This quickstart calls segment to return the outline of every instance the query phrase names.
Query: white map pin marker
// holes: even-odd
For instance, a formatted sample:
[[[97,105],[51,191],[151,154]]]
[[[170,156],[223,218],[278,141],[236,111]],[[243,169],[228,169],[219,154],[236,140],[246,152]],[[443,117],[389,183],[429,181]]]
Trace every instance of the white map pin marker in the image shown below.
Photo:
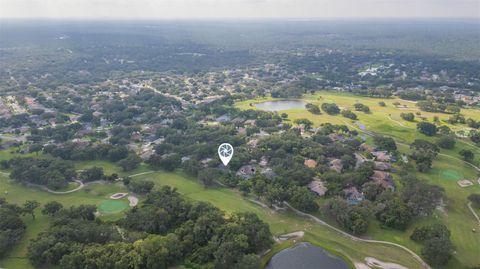
[[[233,155],[234,151],[233,146],[228,143],[224,143],[219,146],[218,151],[219,156],[222,162],[225,166],[228,164],[231,159]]]

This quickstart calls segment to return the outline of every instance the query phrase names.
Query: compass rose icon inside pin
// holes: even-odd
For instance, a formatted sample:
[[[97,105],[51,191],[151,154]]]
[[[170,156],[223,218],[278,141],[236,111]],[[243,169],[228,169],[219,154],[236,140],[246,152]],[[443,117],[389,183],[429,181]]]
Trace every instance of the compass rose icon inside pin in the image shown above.
[[[227,143],[224,143],[219,146],[218,151],[219,156],[222,162],[225,166],[228,164],[232,157],[234,152],[233,146]]]

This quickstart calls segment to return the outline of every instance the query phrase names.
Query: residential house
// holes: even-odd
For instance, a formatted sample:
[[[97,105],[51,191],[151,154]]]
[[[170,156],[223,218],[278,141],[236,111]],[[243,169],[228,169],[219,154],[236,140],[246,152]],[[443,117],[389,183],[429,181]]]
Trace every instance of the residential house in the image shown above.
[[[364,143],[363,142],[360,146],[360,150],[371,153],[372,152],[375,150],[374,147],[368,144]]]
[[[341,160],[339,159],[334,159],[329,162],[329,168],[332,170],[336,171],[337,173],[341,173],[343,168],[343,165]]]
[[[245,179],[248,179],[257,171],[255,166],[251,165],[244,165],[237,171],[236,175]]]
[[[371,178],[376,183],[380,185],[386,189],[388,188],[394,190],[395,187],[393,179],[389,173],[388,172],[375,170],[374,173]]]
[[[307,159],[304,161],[304,165],[308,167],[309,168],[314,169],[316,167],[317,163],[315,160],[311,159]]]
[[[336,133],[332,133],[327,136],[333,141],[343,141],[345,139],[343,135]]]
[[[307,186],[307,188],[314,193],[319,196],[321,196],[325,195],[325,194],[328,189],[323,181],[317,179],[313,179]]]
[[[387,151],[375,151],[370,153],[374,156],[375,156],[375,160],[382,162],[387,162],[396,161],[393,155],[391,154]]]
[[[345,198],[349,204],[356,204],[360,203],[363,199],[364,197],[363,193],[360,193],[356,187],[351,187],[343,190]]]
[[[388,163],[375,161],[374,164],[374,170],[386,171],[390,171],[392,168],[391,164]]]

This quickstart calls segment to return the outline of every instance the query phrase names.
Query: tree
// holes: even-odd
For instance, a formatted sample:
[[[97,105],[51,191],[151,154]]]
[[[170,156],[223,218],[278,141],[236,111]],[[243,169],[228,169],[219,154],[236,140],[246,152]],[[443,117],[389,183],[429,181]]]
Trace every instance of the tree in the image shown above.
[[[293,207],[294,207],[302,211],[313,212],[314,212],[318,210],[318,205],[315,201],[315,197],[307,188],[303,187],[294,187],[291,191],[290,199],[289,200]]]
[[[424,247],[421,252],[422,255],[428,263],[436,267],[444,265],[448,263],[452,256],[454,248],[451,242],[450,237],[451,233],[445,225],[439,223],[435,223],[427,226],[419,227],[415,228],[415,229],[411,236],[411,239],[424,245]]]
[[[400,114],[401,118],[407,121],[414,121],[415,117],[415,115],[413,113],[409,112],[407,113],[402,113]]]
[[[340,113],[340,108],[334,103],[323,103],[321,106],[322,110],[326,112],[327,114],[331,115],[335,115]]]
[[[357,119],[357,115],[350,110],[346,109],[344,110],[342,110],[341,114],[342,116],[350,119],[355,120]]]
[[[95,181],[99,180],[103,180],[105,176],[104,173],[103,168],[94,166],[85,170],[80,173],[80,179],[85,182]]]
[[[432,136],[436,135],[437,131],[437,127],[433,124],[428,122],[419,122],[417,125],[417,130],[419,130],[419,132],[428,136]]]
[[[436,145],[424,140],[417,139],[411,144],[410,148],[415,150],[414,151],[411,156],[416,162],[417,166],[417,170],[421,172],[426,172],[431,168],[433,161],[436,157],[440,149]]]
[[[73,180],[76,176],[75,167],[74,169],[73,163],[56,158],[38,158],[29,157],[25,158],[14,158],[9,160],[9,164],[13,171],[10,174],[10,178],[20,182],[32,183],[42,185],[48,186],[49,188],[56,189],[66,186],[69,181]]]
[[[44,205],[44,207],[42,210],[42,214],[50,216],[52,216],[54,215],[63,208],[63,205],[60,203],[56,201],[50,201]]]
[[[393,151],[397,150],[397,147],[394,139],[390,137],[388,137],[377,135],[378,136],[374,136],[374,142],[378,149],[378,150],[385,151]]]
[[[472,201],[472,206],[475,208],[480,208],[480,194],[470,194],[468,197],[468,199],[471,203]]]
[[[362,190],[364,194],[365,199],[369,200],[373,202],[376,201],[378,195],[379,196],[384,190],[384,189],[381,185],[374,182],[367,182],[362,186]]]
[[[220,175],[219,174],[218,170],[213,168],[207,168],[202,170],[198,173],[198,174],[197,178],[202,182],[205,187],[213,186]]]
[[[116,162],[127,157],[128,155],[128,149],[123,146],[116,146],[112,148],[108,151],[108,153],[107,157],[110,161],[115,162]]]
[[[294,120],[294,123],[298,125],[303,125],[305,129],[310,129],[312,127],[313,123],[313,122],[307,119],[301,118],[302,119],[298,119]]]
[[[447,264],[452,257],[454,248],[452,243],[451,243],[450,239],[436,238],[432,238],[434,239],[429,240],[425,243],[425,247],[422,249],[421,253],[422,255],[428,263],[434,266],[441,266]]]
[[[148,162],[152,165],[158,167],[159,167],[167,171],[172,171],[179,167],[181,164],[181,158],[178,154],[174,153],[164,156],[154,155]]]
[[[473,151],[466,149],[462,149],[461,151],[460,149],[459,155],[462,156],[463,160],[468,161],[472,161],[474,158],[475,157]]]
[[[480,131],[472,130],[471,130],[469,134],[470,140],[475,143],[478,144],[480,144]]]
[[[427,216],[431,214],[440,200],[443,196],[443,192],[444,190],[440,187],[426,184],[417,180],[411,180],[413,181],[408,181],[401,194],[402,201],[405,202],[410,209],[412,214],[415,216]]]
[[[128,185],[128,187],[132,192],[140,194],[144,194],[148,193],[152,190],[154,186],[154,182],[145,180],[131,180]]]
[[[130,171],[135,169],[139,166],[142,161],[142,159],[135,154],[129,154],[128,157],[119,161],[118,164],[122,169],[124,171]]]
[[[310,113],[318,115],[319,114],[321,114],[319,106],[314,104],[308,103],[306,104],[306,108]]]
[[[412,213],[410,208],[406,204],[396,197],[391,197],[393,198],[387,200],[383,202],[383,208],[376,212],[376,216],[379,221],[385,226],[396,229],[401,230],[405,230],[409,223],[412,218]]]
[[[441,148],[447,149],[451,149],[455,147],[455,142],[456,144],[455,138],[452,136],[441,136],[437,142],[437,145]]]
[[[361,111],[365,113],[369,113],[370,112],[370,108],[367,106],[363,104],[359,103],[355,103],[354,106],[355,110],[357,111]]]
[[[256,269],[261,268],[261,264],[260,260],[258,256],[254,254],[247,254],[242,257],[237,264],[236,263],[235,269]]]
[[[323,208],[324,212],[331,217],[340,225],[355,234],[362,234],[366,232],[368,228],[368,221],[369,213],[367,209],[363,207],[358,205],[352,206],[348,205],[347,201],[339,197],[327,200],[327,202]]]
[[[23,213],[26,214],[30,214],[32,217],[34,221],[35,219],[35,215],[34,210],[40,206],[40,203],[36,201],[32,200],[28,200],[24,203],[23,208]]]
[[[4,256],[21,238],[25,232],[26,226],[19,215],[21,211],[16,205],[12,204],[8,204],[4,199],[0,198],[0,258],[4,257]]]
[[[447,126],[445,125],[443,125],[437,128],[439,134],[442,135],[451,135],[452,133],[451,129]]]

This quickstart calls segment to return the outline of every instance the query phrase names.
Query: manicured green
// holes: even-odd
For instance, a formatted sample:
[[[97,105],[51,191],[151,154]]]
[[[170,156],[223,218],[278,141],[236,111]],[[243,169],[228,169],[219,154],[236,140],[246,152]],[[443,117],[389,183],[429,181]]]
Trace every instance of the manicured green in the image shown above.
[[[447,169],[440,171],[440,176],[445,179],[452,180],[459,180],[463,178],[462,174],[455,170],[451,169]]]
[[[121,212],[129,208],[129,204],[126,201],[122,200],[106,200],[102,202],[101,202],[98,208],[100,212],[101,213],[112,214]]]

